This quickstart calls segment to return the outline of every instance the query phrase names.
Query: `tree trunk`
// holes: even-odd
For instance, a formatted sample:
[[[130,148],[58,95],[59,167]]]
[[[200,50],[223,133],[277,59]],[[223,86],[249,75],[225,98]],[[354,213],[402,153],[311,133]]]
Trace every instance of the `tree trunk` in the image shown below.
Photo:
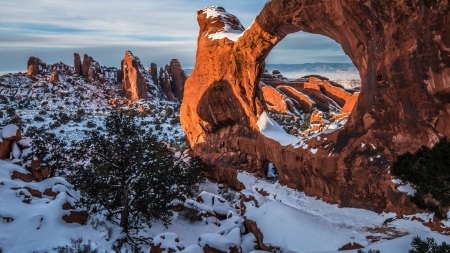
[[[129,213],[128,200],[128,190],[126,186],[125,181],[122,181],[122,206],[123,208],[121,212],[120,227],[122,227],[124,233],[128,234],[128,228],[129,224],[128,217]]]

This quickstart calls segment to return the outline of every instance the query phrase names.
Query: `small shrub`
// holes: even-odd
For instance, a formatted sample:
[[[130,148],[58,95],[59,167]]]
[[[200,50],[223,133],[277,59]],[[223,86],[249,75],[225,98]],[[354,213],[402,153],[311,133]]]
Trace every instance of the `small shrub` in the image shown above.
[[[36,115],[34,118],[34,120],[40,122],[44,122],[45,121],[44,118],[43,118],[40,116]]]
[[[367,253],[379,253],[381,252],[379,250],[375,250],[369,249],[369,252],[368,250]],[[357,253],[366,253],[366,252],[367,251],[361,250],[363,249],[359,249],[358,248]]]
[[[423,240],[419,237],[418,236],[414,237],[411,243],[411,245],[413,248],[409,250],[409,253],[446,253],[450,252],[450,245],[445,242],[444,242],[440,245],[437,244],[433,238],[427,238]]]
[[[408,152],[399,156],[392,166],[392,174],[400,178],[401,180],[409,182],[413,185],[415,192],[411,199],[418,207],[432,211],[440,218],[446,218],[445,208],[450,206],[450,194],[448,186],[450,183],[450,160],[447,158],[450,153],[450,143],[444,137],[431,149],[424,146],[413,154]]]
[[[47,111],[43,110],[40,110],[39,113],[40,115],[44,115],[47,114]]]
[[[96,126],[96,124],[91,121],[89,121],[86,123],[86,127],[91,128],[95,128]]]
[[[222,197],[226,200],[231,203],[236,199],[236,193],[228,189],[222,194]]]
[[[16,110],[13,108],[11,107],[6,109],[6,114],[7,112],[8,116],[12,117],[13,116],[16,114]]]
[[[81,237],[77,239],[71,239],[71,245],[61,246],[53,248],[57,253],[97,253],[100,252],[96,249],[92,249],[91,246],[91,241],[89,240],[88,242],[84,242],[82,238]]]
[[[171,119],[169,123],[172,125],[179,124],[180,122],[180,121],[179,117],[175,117]]]
[[[11,116],[13,117],[7,118],[3,121],[3,125],[6,125],[13,124],[20,128],[20,129],[24,129],[25,127],[25,123],[23,119],[20,116],[16,115]]]
[[[198,209],[187,207],[180,212],[179,213],[178,217],[182,218],[181,219],[189,221],[191,223],[202,221],[202,217]]]

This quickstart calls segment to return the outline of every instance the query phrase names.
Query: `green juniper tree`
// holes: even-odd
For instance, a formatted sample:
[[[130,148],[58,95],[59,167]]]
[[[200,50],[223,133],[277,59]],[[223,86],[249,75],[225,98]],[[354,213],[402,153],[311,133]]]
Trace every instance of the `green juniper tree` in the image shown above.
[[[405,181],[412,183],[416,193],[411,197],[411,201],[421,208],[428,209],[434,212],[438,216],[445,219],[446,215],[445,208],[450,206],[450,142],[444,137],[432,148],[424,146],[414,153],[406,153],[399,156],[392,166],[392,174]]]
[[[27,166],[31,166],[31,161],[39,161],[40,163],[39,169],[49,168],[49,178],[55,175],[57,171],[63,172],[63,170],[66,166],[67,160],[66,154],[67,146],[67,142],[63,139],[55,134],[49,131],[46,126],[36,127],[37,126],[32,126],[27,129],[25,135],[32,140],[31,151],[24,157],[24,161],[26,161]]]
[[[203,164],[199,158],[194,158],[188,163],[176,158],[174,152],[150,133],[139,126],[136,121],[136,117],[127,115],[121,112],[113,112],[105,121],[105,134],[98,131],[88,131],[84,139],[72,144],[72,158],[74,162],[71,168],[71,172],[67,179],[82,193],[81,205],[89,208],[91,212],[105,212],[108,219],[122,227],[124,232],[141,228],[145,224],[150,226],[153,221],[160,220],[167,225],[172,214],[170,201],[176,198],[192,197],[198,189],[197,183],[203,180],[202,169]]]

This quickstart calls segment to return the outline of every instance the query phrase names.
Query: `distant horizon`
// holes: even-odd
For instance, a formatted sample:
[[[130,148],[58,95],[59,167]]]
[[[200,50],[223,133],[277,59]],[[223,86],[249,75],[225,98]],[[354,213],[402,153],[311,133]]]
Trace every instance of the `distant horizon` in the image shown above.
[[[345,62],[307,62],[303,63],[266,63],[266,65],[297,65],[316,64],[349,64],[353,66],[355,66],[351,63]],[[6,70],[4,71],[0,70],[0,75],[11,74],[9,73],[13,74],[21,72],[22,73],[26,73],[27,69],[25,68],[21,70]],[[190,67],[181,67],[185,70],[193,70],[194,66]],[[60,62],[61,61],[55,62],[51,62],[53,63],[46,62],[41,59],[43,62],[50,65],[55,64]],[[109,66],[105,65],[100,62],[98,63],[102,66],[109,67],[113,67],[120,68],[117,66]],[[65,64],[73,67],[73,64],[69,64],[65,62],[62,62]],[[144,65],[145,69],[146,68],[150,67]],[[156,65],[159,67],[162,65]],[[95,57],[94,60],[96,60]]]

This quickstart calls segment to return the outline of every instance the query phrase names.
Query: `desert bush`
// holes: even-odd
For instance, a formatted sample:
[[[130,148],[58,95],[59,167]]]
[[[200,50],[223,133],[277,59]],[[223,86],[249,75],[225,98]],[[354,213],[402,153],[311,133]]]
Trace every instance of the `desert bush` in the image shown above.
[[[43,122],[45,121],[44,118],[43,118],[40,116],[36,115],[34,118],[34,121]]]
[[[96,249],[92,249],[91,246],[91,241],[89,240],[88,242],[84,242],[83,238],[79,237],[81,238],[75,239],[71,239],[71,245],[59,246],[52,249],[58,253],[98,253],[100,252]]]
[[[379,250],[375,250],[369,249],[367,252],[368,253],[380,253],[380,251]],[[366,253],[366,251],[362,250],[363,249],[359,249],[358,248],[357,253]]]
[[[447,216],[445,209],[450,206],[450,159],[448,159],[450,152],[450,142],[443,138],[431,148],[424,146],[414,153],[406,153],[399,156],[392,166],[392,174],[404,181],[410,182],[413,186],[415,192],[411,199],[418,207],[432,211],[440,218],[446,218]]]
[[[411,243],[411,245],[413,248],[409,250],[409,253],[449,253],[450,251],[450,245],[445,242],[444,242],[440,245],[437,244],[433,238],[431,238],[421,239],[421,238],[417,236],[415,237],[414,237]]]
[[[198,210],[194,208],[186,207],[180,213],[179,211],[178,217],[182,218],[181,219],[189,221],[191,223],[202,221],[202,217],[199,210]]]
[[[94,122],[90,121],[89,120],[86,124],[86,127],[91,128],[95,128],[97,126]]]

